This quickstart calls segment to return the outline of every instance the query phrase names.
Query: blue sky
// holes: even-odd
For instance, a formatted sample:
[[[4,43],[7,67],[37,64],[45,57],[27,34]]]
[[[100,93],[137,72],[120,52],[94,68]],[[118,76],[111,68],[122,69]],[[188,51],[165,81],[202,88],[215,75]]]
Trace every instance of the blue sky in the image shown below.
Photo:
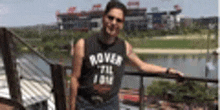
[[[51,24],[56,23],[56,19],[55,14],[56,10],[60,10],[61,14],[67,11],[68,7],[75,6],[77,6],[77,11],[87,11],[91,9],[94,4],[98,4],[101,3],[103,9],[109,0],[55,0],[0,0],[0,27],[4,26],[8,27],[19,26],[24,26],[40,24]],[[177,4],[181,6],[183,10],[181,14],[182,15],[184,15],[188,17],[198,17],[205,16],[203,17],[212,16],[217,16],[218,14],[218,0],[140,0],[140,7],[143,8],[147,8],[147,12],[150,12],[152,7],[158,7],[160,11],[170,10],[174,10],[173,6]],[[130,0],[119,0],[125,4]]]

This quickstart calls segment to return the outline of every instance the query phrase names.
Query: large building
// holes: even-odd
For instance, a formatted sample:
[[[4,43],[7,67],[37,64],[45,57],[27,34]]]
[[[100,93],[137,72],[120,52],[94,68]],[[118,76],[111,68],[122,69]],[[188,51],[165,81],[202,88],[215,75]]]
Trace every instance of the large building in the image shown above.
[[[182,11],[180,7],[177,5],[174,6],[175,10],[173,11],[169,11],[159,12],[158,9],[152,9],[153,12],[149,13],[147,13],[147,9],[145,8],[139,8],[139,1],[129,1],[127,5],[128,8],[128,12],[125,18],[125,22],[124,29],[128,31],[131,30],[131,31],[136,30],[157,29],[172,29],[176,26],[177,22],[176,15],[178,15]],[[90,31],[88,30],[96,31],[100,30],[102,27],[102,18],[104,11],[105,10],[101,9],[101,4],[95,4],[90,11],[88,11],[76,12],[76,7],[70,7],[67,12],[68,13],[61,13],[57,11],[56,14],[59,29],[67,29],[85,31]]]
[[[193,24],[194,26],[194,28],[207,29],[217,29],[218,27],[217,28],[218,24],[218,17],[216,16],[209,16],[211,17],[207,17],[193,18],[182,18],[180,23],[185,27],[192,27]]]

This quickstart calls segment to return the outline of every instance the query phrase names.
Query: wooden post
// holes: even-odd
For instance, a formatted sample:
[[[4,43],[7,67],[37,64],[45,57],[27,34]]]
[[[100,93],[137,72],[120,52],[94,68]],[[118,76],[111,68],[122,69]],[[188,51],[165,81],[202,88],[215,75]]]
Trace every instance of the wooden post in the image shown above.
[[[22,103],[22,99],[21,95],[20,84],[19,77],[18,73],[16,69],[16,61],[15,56],[12,50],[13,47],[12,42],[12,34],[8,32],[5,28],[0,28],[0,41],[3,57],[4,64],[7,78],[8,86],[9,86],[9,90],[11,98],[12,99],[20,103]]]
[[[61,65],[55,64],[51,64],[50,67],[51,65],[51,70],[52,76],[53,86],[54,94],[55,102],[56,110],[66,110],[66,97],[65,92],[64,77],[64,69]]]
[[[140,105],[139,106],[139,110],[144,110],[144,102],[143,104],[144,100],[144,89],[143,80],[143,76],[141,76],[140,83],[139,96],[139,101]]]
[[[16,101],[5,98],[0,97],[0,105],[1,103],[0,109],[7,110],[25,110],[24,106]]]

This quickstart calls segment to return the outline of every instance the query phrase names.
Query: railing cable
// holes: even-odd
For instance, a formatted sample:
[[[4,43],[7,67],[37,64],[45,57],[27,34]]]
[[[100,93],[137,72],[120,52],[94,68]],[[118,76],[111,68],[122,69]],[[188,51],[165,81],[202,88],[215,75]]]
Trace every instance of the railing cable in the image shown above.
[[[38,56],[43,59],[46,63],[50,65],[55,63],[53,62],[50,60],[49,60],[44,56],[40,53],[34,50],[29,44],[24,41],[26,40],[22,40],[24,39],[17,36],[20,36],[11,30],[6,29],[13,35],[14,39],[15,38],[19,41],[26,46],[33,52]]]

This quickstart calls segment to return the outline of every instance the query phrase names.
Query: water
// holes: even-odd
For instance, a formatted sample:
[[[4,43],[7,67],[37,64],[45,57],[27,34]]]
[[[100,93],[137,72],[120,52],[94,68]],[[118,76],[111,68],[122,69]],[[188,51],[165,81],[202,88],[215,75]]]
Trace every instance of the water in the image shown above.
[[[138,55],[142,58],[141,59],[148,63],[157,65],[165,67],[171,67],[176,69],[185,73],[186,76],[195,77],[205,78],[205,74],[206,56],[204,55]],[[137,76],[127,76],[125,75],[123,79],[121,87],[124,88],[139,88],[139,82],[140,78]],[[24,56],[30,59],[40,68],[46,73],[50,75],[50,65],[47,64],[42,60],[36,56],[34,55],[28,54]],[[214,69],[209,72],[208,77],[209,78],[217,79],[218,75],[217,76],[218,71],[217,64],[217,56],[212,55],[210,59],[210,61]],[[146,87],[151,84],[152,80],[155,80],[159,78],[151,78],[147,77],[149,78],[144,78],[144,86]],[[137,71],[136,68],[135,68],[131,66],[126,66],[125,70],[128,71]],[[71,60],[69,59],[64,59],[65,65],[71,65]],[[50,59],[53,61],[57,63],[59,62],[59,59],[55,58],[57,59]],[[26,60],[22,57],[17,58],[20,60]],[[71,71],[68,72],[71,73]]]
[[[145,58],[144,61],[148,63],[157,65],[165,67],[171,67],[176,69],[184,73],[185,73],[186,76],[193,77],[205,78],[205,73],[206,57],[203,55],[166,55],[162,55],[157,58]],[[140,79],[139,77],[131,76],[124,76],[124,78],[121,87],[124,88],[139,88],[139,83]],[[217,79],[218,75],[217,76],[218,71],[217,64],[217,58],[216,56],[212,56],[210,59],[210,61],[214,68],[214,70],[211,70],[207,76],[208,78]],[[152,80],[155,80],[159,78],[144,78],[144,86],[146,87],[151,84]],[[136,69],[134,67],[128,66],[126,68],[127,71],[136,71]]]

